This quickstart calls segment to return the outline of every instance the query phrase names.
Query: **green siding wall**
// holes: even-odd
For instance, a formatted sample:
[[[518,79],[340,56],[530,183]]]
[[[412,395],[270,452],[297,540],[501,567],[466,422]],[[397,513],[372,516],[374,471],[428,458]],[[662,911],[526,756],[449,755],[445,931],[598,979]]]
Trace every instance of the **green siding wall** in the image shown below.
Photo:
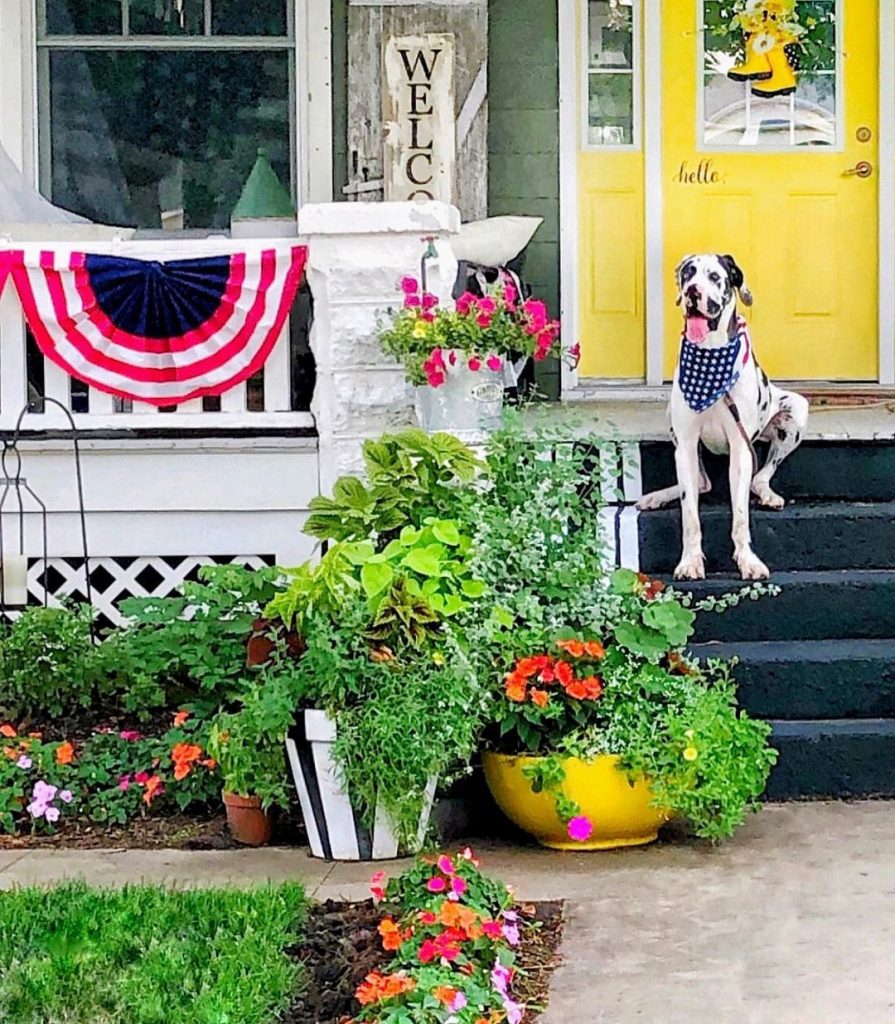
[[[346,198],[342,192],[347,180],[347,0],[332,0],[331,14],[332,90],[333,182],[333,201],[342,201]]]
[[[489,171],[488,196],[489,214],[526,214],[545,218],[527,252],[524,274],[555,316],[559,314],[559,110],[557,5],[555,0],[489,0]],[[536,368],[539,388],[553,398],[559,395],[559,365],[553,362]]]

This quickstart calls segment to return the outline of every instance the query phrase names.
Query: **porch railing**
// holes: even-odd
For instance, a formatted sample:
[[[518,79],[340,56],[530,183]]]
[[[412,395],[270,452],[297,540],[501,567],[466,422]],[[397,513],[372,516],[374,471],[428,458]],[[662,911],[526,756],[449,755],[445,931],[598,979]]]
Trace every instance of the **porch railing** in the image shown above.
[[[195,399],[162,409],[148,403],[121,399],[73,379],[49,359],[45,358],[27,332],[19,300],[12,282],[8,282],[0,298],[0,432],[13,430],[22,408],[29,402],[31,407],[22,420],[23,431],[56,430],[69,426],[63,414],[43,397],[55,399],[72,412],[76,427],[82,431],[126,431],[138,429],[218,430],[254,428],[279,429],[313,428],[315,421],[293,389],[295,353],[292,322],[288,322],[266,362],[256,376],[216,397]],[[223,238],[184,242],[159,241],[159,258],[184,258],[230,251],[234,243]],[[64,246],[88,251],[126,254],[126,243],[86,240],[80,246],[68,236]],[[301,315],[298,301],[292,317]],[[153,243],[141,242],[142,248]]]

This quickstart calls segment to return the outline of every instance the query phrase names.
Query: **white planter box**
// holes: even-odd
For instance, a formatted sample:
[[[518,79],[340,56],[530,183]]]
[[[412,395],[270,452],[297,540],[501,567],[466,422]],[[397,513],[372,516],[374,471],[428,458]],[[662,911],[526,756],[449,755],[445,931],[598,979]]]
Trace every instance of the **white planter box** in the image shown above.
[[[428,783],[418,831],[412,850],[401,850],[389,816],[383,807],[378,807],[372,832],[363,825],[340,781],[337,767],[332,757],[332,745],[336,738],[336,725],[324,711],[308,710],[299,714],[297,723],[286,739],[287,752],[302,810],[312,855],[326,860],[357,861],[392,859],[403,853],[415,853],[422,846],[431,813],[437,780],[433,776]]]

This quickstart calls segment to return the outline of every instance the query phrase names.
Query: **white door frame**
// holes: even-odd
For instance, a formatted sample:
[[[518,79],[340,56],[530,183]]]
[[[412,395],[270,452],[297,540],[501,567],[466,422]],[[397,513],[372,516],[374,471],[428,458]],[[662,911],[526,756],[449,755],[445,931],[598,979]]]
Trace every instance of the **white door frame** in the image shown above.
[[[293,0],[293,22],[295,29],[295,125],[295,175],[299,204],[332,201],[332,103],[331,0]],[[38,140],[35,0],[0,0],[0,141],[13,161],[37,187],[38,181]]]
[[[643,133],[645,175],[646,269],[646,385],[653,388],[663,384],[665,291],[662,224],[663,202],[661,60],[661,0],[641,0],[644,8],[644,76]],[[560,248],[561,310],[565,337],[579,341],[579,213],[578,192],[579,112],[583,97],[579,64],[579,0],[557,0],[559,33]],[[878,189],[878,383],[895,386],[895,4],[881,0],[879,34]],[[578,373],[564,369],[562,383],[565,391],[578,387]]]

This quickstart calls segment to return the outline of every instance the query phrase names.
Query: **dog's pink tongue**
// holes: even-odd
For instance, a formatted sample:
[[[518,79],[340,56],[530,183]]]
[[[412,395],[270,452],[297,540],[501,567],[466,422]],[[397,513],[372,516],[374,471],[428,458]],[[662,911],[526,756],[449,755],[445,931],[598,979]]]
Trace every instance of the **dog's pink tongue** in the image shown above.
[[[704,341],[709,333],[708,321],[705,318],[696,316],[686,318],[685,335],[688,341],[695,343],[700,343]]]

